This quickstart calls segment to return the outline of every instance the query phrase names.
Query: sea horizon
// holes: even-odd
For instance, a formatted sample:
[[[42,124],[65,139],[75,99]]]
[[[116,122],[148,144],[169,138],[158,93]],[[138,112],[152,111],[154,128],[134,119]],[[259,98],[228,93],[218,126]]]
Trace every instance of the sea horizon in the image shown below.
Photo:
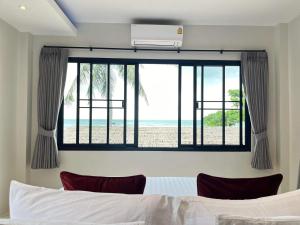
[[[178,120],[139,120],[139,126],[146,127],[178,127]],[[106,126],[108,120],[104,119],[93,119],[92,122],[93,126]],[[76,126],[76,119],[64,119],[64,126],[67,127],[71,127]],[[193,120],[181,120],[181,126],[184,127],[192,127],[193,125]],[[123,126],[124,122],[122,119],[116,119],[111,122],[113,126]],[[79,123],[81,127],[82,126],[89,126],[89,119],[80,119]],[[134,126],[134,120],[127,120],[127,127]],[[197,124],[198,123],[202,120],[197,120]]]

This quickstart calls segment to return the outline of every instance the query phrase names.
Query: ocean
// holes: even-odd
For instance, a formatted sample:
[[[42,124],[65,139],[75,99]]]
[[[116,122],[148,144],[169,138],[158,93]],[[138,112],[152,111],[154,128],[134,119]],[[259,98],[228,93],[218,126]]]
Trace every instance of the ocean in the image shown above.
[[[142,127],[177,127],[178,125],[178,121],[176,120],[139,120],[139,126]],[[94,119],[92,122],[93,126],[106,126],[107,122],[107,120],[101,119]],[[71,127],[76,126],[76,119],[65,119],[64,122],[64,126],[67,127]],[[182,120],[181,123],[182,127],[192,127],[193,125],[193,121],[191,120]],[[112,125],[115,126],[123,126],[124,123],[123,120],[117,119],[119,120],[112,120]],[[89,119],[81,119],[80,122],[80,126],[89,126]],[[132,120],[127,120],[127,126],[129,126],[129,127],[134,125],[134,121]]]

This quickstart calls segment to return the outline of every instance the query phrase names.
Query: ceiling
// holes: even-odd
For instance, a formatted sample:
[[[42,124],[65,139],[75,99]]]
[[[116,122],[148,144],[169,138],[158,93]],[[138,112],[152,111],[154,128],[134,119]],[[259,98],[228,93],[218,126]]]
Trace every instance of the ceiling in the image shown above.
[[[36,35],[53,35],[72,36],[76,35],[76,28],[67,17],[56,3],[54,0],[0,0],[0,18],[13,26],[22,32],[29,32]],[[20,7],[25,6],[27,10],[21,10]]]
[[[288,22],[300,14],[300,0],[55,0],[61,7],[73,22],[78,23],[130,23],[142,20],[166,21],[173,20],[178,23],[186,25],[257,25],[264,26],[275,25],[279,23],[284,23]]]
[[[53,35],[72,36],[76,35],[77,30],[73,24],[84,23],[159,23],[191,25],[243,25],[272,26],[281,23],[286,23],[300,15],[300,0],[0,0],[0,18],[15,27],[22,32],[29,32],[36,35]],[[24,5],[26,6],[26,11],[19,8]]]

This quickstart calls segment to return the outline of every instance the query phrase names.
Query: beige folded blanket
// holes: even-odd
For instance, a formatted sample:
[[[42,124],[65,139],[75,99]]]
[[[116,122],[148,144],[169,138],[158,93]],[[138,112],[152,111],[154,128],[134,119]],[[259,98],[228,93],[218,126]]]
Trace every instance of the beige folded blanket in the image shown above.
[[[233,216],[225,215],[221,215],[217,217],[216,225],[300,225],[300,217],[292,216],[269,217],[267,218],[253,218],[247,217]]]

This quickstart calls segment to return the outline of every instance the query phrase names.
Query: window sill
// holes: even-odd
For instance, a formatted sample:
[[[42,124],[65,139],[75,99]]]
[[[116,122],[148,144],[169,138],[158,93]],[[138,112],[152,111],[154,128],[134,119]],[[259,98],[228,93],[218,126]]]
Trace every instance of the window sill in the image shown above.
[[[73,144],[62,144],[64,145],[59,145],[59,151],[140,151],[138,152],[147,151],[151,151],[156,152],[156,151],[179,152],[250,152],[251,150],[251,146],[244,145],[240,146],[234,145],[216,145],[196,146],[197,147],[191,146],[182,146],[177,148],[169,147],[139,147],[127,145],[128,146],[120,145],[112,145],[114,146],[101,145],[93,144],[95,145],[85,144],[79,144],[81,145]]]

